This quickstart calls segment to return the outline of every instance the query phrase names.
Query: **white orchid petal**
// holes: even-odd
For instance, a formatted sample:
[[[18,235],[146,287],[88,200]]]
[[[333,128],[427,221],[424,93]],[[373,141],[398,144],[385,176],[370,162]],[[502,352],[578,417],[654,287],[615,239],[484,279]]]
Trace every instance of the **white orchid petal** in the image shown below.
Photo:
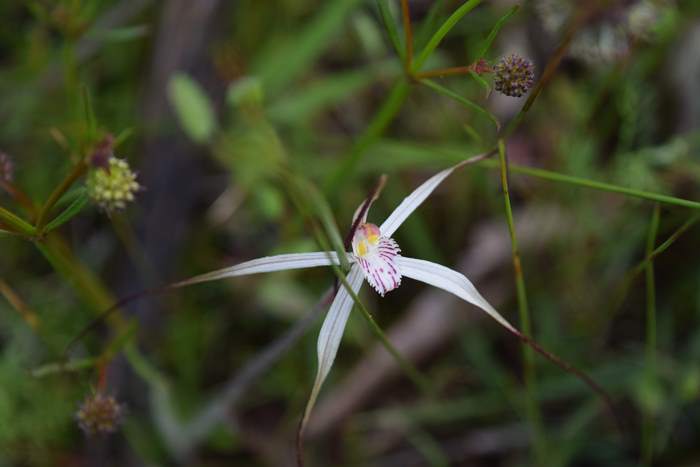
[[[173,284],[173,287],[180,287],[197,283],[212,281],[230,277],[249,275],[260,273],[327,266],[339,264],[337,252],[321,252],[286,254],[258,258],[229,267],[196,276]],[[354,262],[354,257],[349,254],[347,256],[349,262]]]
[[[410,214],[417,209],[428,196],[434,191],[437,186],[456,169],[462,166],[465,162],[464,161],[452,167],[444,170],[443,170],[426,181],[405,198],[389,216],[380,227],[382,235],[389,237],[399,228]]]
[[[477,290],[474,286],[463,274],[441,265],[423,260],[403,257],[399,257],[397,261],[403,275],[410,278],[417,280],[449,292],[466,301],[482,309],[500,324],[516,335],[520,335],[520,332],[516,329],[491,305],[487,301]]]
[[[354,300],[345,287],[341,285],[328,311],[320,331],[317,344],[318,362],[318,367],[314,384],[307,404],[302,422],[302,430],[305,425],[314,406],[322,385],[329,373],[336,356],[350,312],[354,304]],[[363,282],[363,275],[359,267],[353,265],[347,277],[347,282],[355,293],[359,292]]]

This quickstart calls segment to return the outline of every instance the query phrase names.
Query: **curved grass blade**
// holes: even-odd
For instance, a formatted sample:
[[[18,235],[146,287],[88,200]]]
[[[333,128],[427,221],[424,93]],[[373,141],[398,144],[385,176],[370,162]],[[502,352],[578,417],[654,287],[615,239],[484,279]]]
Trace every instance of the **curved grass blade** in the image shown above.
[[[486,54],[503,26],[519,9],[521,5],[514,5],[511,9],[502,16],[496,23],[490,32],[483,44],[478,55],[477,56],[477,60],[483,58]]]
[[[468,0],[453,13],[433,35],[414,62],[414,71],[420,71],[422,66],[443,39],[449,32],[464,16],[481,3],[481,0]]]

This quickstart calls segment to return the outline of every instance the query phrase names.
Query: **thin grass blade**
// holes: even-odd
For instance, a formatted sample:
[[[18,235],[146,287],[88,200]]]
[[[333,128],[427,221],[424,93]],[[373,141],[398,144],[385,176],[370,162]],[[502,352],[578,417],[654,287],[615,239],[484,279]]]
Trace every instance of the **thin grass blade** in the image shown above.
[[[481,3],[481,0],[468,0],[453,13],[433,35],[428,41],[428,42],[415,61],[414,71],[420,71],[421,67],[437,47],[442,40],[449,32],[464,16]]]
[[[493,42],[497,36],[503,26],[519,9],[521,5],[515,5],[507,11],[496,23],[490,32],[483,44],[478,55],[477,56],[477,60],[484,57],[490,48]]]
[[[388,4],[388,0],[377,0],[376,3],[378,8],[387,33],[394,49],[402,61],[404,60],[404,49],[400,37],[394,16],[392,14]]]

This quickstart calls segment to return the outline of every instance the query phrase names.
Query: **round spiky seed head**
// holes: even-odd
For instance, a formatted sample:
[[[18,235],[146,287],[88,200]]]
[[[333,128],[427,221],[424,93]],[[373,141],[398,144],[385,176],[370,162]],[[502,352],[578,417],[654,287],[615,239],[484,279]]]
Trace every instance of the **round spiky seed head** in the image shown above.
[[[106,434],[115,432],[122,420],[124,409],[123,405],[119,404],[113,397],[98,392],[87,397],[83,402],[76,413],[76,418],[79,426],[87,435]]]
[[[7,182],[11,182],[13,180],[14,172],[14,166],[11,158],[5,153],[0,151],[0,179]]]
[[[516,54],[512,54],[501,59],[494,68],[495,76],[495,89],[505,95],[513,97],[521,97],[533,86],[535,78],[534,71],[534,65],[528,60]]]
[[[127,203],[133,201],[137,192],[142,188],[136,179],[136,175],[130,168],[126,161],[115,157],[110,157],[107,162],[107,167],[95,167],[89,172],[86,183],[89,196],[102,208],[109,211],[124,209]]]

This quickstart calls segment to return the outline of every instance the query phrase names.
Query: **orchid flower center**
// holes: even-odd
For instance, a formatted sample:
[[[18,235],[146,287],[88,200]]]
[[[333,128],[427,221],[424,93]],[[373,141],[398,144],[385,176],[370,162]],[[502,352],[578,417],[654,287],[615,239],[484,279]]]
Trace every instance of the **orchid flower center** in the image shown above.
[[[401,282],[401,273],[396,262],[401,250],[395,240],[382,236],[379,227],[370,223],[365,223],[358,226],[353,237],[352,243],[353,253],[369,284],[382,296],[387,292],[397,288]]]

